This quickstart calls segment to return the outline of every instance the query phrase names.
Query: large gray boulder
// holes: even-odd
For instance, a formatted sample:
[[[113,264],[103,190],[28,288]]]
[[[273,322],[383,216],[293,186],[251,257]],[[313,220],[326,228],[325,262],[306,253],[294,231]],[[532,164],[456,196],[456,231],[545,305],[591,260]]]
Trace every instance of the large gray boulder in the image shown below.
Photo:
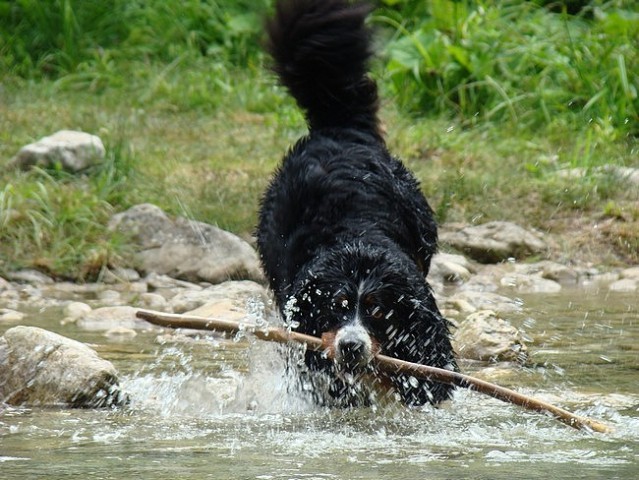
[[[264,280],[257,253],[247,242],[228,232],[208,224],[179,217],[175,219],[169,218],[163,210],[153,204],[141,204],[112,217],[108,228],[128,234],[139,248],[135,258],[135,267],[147,273],[152,272],[190,281],[204,281],[212,283],[218,283],[231,279]]]
[[[467,226],[452,232],[441,232],[440,237],[441,242],[450,246],[481,263],[497,263],[511,258],[520,259],[543,252],[548,248],[539,233],[525,229],[511,222],[495,221],[475,226]]]
[[[127,402],[127,397],[120,389],[116,370],[111,363],[99,357],[96,352],[84,344],[36,327],[18,326],[6,331],[0,339],[0,402],[16,405],[60,406],[73,407],[101,407],[122,405]]]
[[[100,138],[85,132],[66,130],[61,130],[50,136],[44,137],[37,141],[21,148],[14,158],[10,162],[10,166],[25,170],[34,166],[49,168],[58,166],[64,170],[72,172],[78,172],[102,161],[105,156],[105,148]]]

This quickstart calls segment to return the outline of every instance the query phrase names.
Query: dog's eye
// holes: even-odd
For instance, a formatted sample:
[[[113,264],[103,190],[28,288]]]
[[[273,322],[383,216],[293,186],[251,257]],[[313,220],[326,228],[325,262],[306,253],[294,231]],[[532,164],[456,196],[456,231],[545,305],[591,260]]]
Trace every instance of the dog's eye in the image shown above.
[[[349,308],[349,303],[347,298],[345,295],[341,295],[337,297],[336,297],[334,301],[335,308],[336,307],[345,310]]]

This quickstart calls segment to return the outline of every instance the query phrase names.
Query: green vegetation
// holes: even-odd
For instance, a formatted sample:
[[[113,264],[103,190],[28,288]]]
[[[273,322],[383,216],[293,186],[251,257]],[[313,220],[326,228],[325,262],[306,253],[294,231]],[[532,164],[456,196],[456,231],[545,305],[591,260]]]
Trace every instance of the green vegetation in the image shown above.
[[[441,113],[450,112],[464,125],[479,125],[488,122],[515,122],[520,128],[569,127],[579,129],[589,121],[596,121],[601,129],[615,129],[620,136],[626,133],[639,134],[638,116],[639,112],[637,74],[639,70],[639,14],[608,3],[599,7],[593,2],[577,16],[550,12],[533,2],[465,2],[433,1],[405,3],[421,5],[421,11],[414,12],[418,20],[405,26],[402,15],[379,15],[378,21],[396,28],[400,35],[387,44],[388,69],[391,88],[401,105],[417,112],[434,110]]]
[[[35,267],[64,278],[93,279],[104,264],[115,264],[128,253],[126,240],[107,231],[109,215],[141,202],[153,202],[172,213],[196,218],[242,234],[252,232],[260,194],[286,148],[305,131],[302,115],[269,73],[261,45],[261,20],[272,2],[267,0],[167,0],[162,2],[78,0],[0,0],[0,273],[23,267]],[[600,166],[609,165],[639,167],[639,7],[632,0],[564,2],[413,0],[383,0],[371,21],[380,33],[379,56],[373,67],[385,100],[382,114],[391,148],[416,172],[441,222],[480,222],[502,218],[554,233],[561,239],[559,254],[569,257],[592,253],[589,260],[639,262],[639,192]],[[98,134],[107,146],[107,162],[102,167],[74,176],[58,171],[9,171],[3,167],[21,146],[65,127]],[[557,174],[559,169],[583,167],[587,175],[575,179]]]

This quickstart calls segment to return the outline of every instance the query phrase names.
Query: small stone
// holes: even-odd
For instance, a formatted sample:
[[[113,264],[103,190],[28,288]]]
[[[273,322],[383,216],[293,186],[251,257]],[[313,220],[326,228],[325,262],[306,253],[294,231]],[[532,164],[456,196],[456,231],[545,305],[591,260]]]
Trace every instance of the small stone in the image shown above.
[[[623,278],[614,282],[609,285],[609,290],[615,292],[633,292],[637,290],[639,281],[631,278]]]
[[[639,266],[637,266],[633,267],[627,268],[621,271],[620,276],[623,279],[630,279],[639,280]]]
[[[130,268],[115,268],[113,269],[106,269],[102,274],[101,281],[108,284],[123,283],[129,283],[136,282],[140,280],[140,276],[138,272],[134,269]]]
[[[465,291],[486,292],[494,292],[499,289],[498,284],[499,280],[492,275],[482,274],[472,276],[465,284],[461,285],[461,289]]]
[[[437,281],[453,283],[468,281],[471,277],[471,273],[474,269],[468,260],[464,256],[444,253],[439,253],[433,257],[429,274],[429,279],[434,279]]]
[[[7,275],[10,280],[16,282],[24,283],[28,283],[36,285],[49,285],[54,283],[53,279],[46,275],[36,270],[31,270],[28,269],[24,270],[20,270],[15,272],[11,272]]]
[[[105,157],[105,148],[100,138],[84,132],[65,130],[61,130],[50,136],[42,138],[34,143],[24,146],[10,162],[10,166],[25,170],[35,166],[50,168],[58,166],[67,171],[76,172],[83,170],[92,165],[99,163]]]
[[[202,286],[195,283],[189,282],[182,280],[176,279],[167,275],[162,275],[151,271],[144,279],[149,288],[159,290],[177,289],[194,290],[203,290]]]
[[[154,293],[144,293],[140,295],[137,305],[141,308],[152,310],[167,312],[171,313],[172,309],[165,298],[162,295]]]
[[[116,328],[122,328],[148,330],[155,328],[152,324],[136,317],[136,313],[138,309],[128,306],[114,306],[112,307],[104,307],[95,309],[78,319],[77,326],[85,330],[94,331],[107,331]]]
[[[467,312],[473,312],[477,310],[490,310],[502,314],[522,311],[522,305],[521,301],[511,299],[505,296],[490,292],[481,292],[469,290],[456,292],[456,293],[444,301],[443,306],[447,309],[449,305],[455,309]]]
[[[563,285],[575,285],[578,283],[579,275],[576,270],[562,264],[550,261],[543,261],[531,264],[519,265],[515,266],[515,271],[528,275],[535,275],[540,276],[545,279],[551,280]]]
[[[196,309],[203,305],[218,302],[230,302],[244,308],[250,299],[256,298],[265,303],[268,301],[268,295],[264,287],[252,281],[229,281],[198,291],[194,291],[186,290],[173,297],[169,302],[174,312],[178,313],[182,313]]]
[[[107,289],[99,292],[97,296],[100,301],[105,305],[114,306],[122,304],[122,301],[120,293],[116,291]]]
[[[0,277],[0,292],[7,290],[8,290],[11,288],[11,284],[7,280],[2,277]]]
[[[615,272],[603,272],[605,273],[600,273],[590,277],[589,282],[587,283],[604,284],[609,284],[614,282],[620,279],[619,273]]]
[[[513,288],[520,293],[558,293],[561,289],[561,285],[555,281],[535,276],[514,273],[505,276],[501,279],[500,284],[505,287]]]
[[[92,309],[88,304],[81,302],[71,302],[64,307],[64,318],[63,323],[70,323],[75,322],[79,318],[90,313]]]
[[[0,322],[19,322],[23,320],[27,316],[23,313],[12,309],[0,308]]]
[[[132,338],[137,336],[137,332],[132,329],[124,327],[116,327],[106,331],[104,334],[105,337],[112,338]]]
[[[513,258],[519,259],[543,252],[548,248],[538,232],[527,230],[510,222],[494,221],[480,225],[464,227],[455,232],[441,232],[441,242],[447,244],[481,263],[496,263]]]
[[[486,361],[516,361],[521,362],[526,359],[527,348],[519,331],[508,322],[498,316],[491,310],[482,310],[469,315],[465,320],[461,322],[454,334],[453,339],[457,353],[463,358]]]

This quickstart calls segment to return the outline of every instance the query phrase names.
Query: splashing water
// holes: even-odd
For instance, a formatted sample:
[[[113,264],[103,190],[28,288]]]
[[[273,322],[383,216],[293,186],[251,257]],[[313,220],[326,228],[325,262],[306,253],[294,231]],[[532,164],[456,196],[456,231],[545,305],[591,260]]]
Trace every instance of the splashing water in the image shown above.
[[[464,371],[480,373],[496,382],[612,425],[616,429],[610,436],[572,430],[550,418],[459,389],[451,402],[437,409],[431,407],[407,409],[396,404],[356,409],[324,409],[310,404],[296,379],[295,363],[302,361],[302,350],[256,341],[247,335],[236,342],[210,333],[159,341],[156,334],[140,333],[135,339],[113,340],[73,330],[74,338],[83,335],[123,372],[123,386],[133,400],[129,407],[117,410],[59,410],[6,407],[0,412],[0,458],[2,478],[152,478],[161,480],[179,478],[315,478],[319,479],[508,478],[636,478],[639,438],[639,392],[636,387],[639,337],[638,311],[634,297],[619,295],[578,296],[573,293],[524,297],[526,311],[511,319],[533,340],[531,362],[526,368],[464,364]],[[251,321],[265,325],[279,320],[268,318],[260,305],[249,306]],[[50,317],[50,328],[64,333],[73,326],[60,327],[57,314]]]

